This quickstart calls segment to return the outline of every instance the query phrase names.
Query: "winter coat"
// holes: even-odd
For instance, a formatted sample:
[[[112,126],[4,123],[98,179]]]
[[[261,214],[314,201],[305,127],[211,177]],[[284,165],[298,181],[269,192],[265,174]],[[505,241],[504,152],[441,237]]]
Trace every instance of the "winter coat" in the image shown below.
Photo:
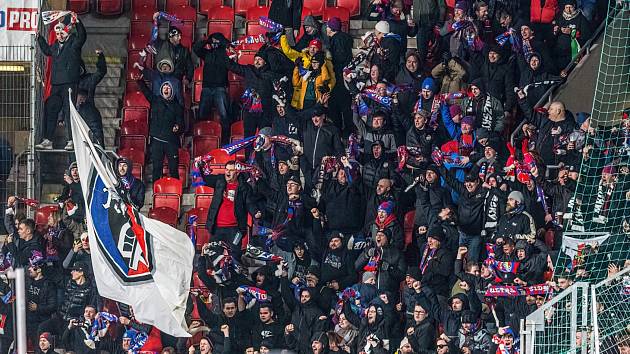
[[[44,55],[52,57],[52,66],[50,80],[51,85],[76,84],[79,82],[81,72],[80,72],[82,60],[81,55],[82,48],[87,38],[85,27],[81,21],[77,21],[75,25],[76,33],[69,36],[63,44],[56,41],[51,46],[43,36],[37,36],[38,43],[41,50]]]
[[[172,74],[164,73],[152,69],[146,68],[142,71],[143,77],[143,81],[147,81],[151,83],[150,87],[153,95],[157,96],[161,96],[161,86],[166,82],[171,83],[174,100],[178,102],[180,105],[184,106],[184,100],[181,80]]]
[[[554,55],[560,67],[564,69],[568,64],[572,58],[572,34],[564,34],[561,30],[561,28],[566,27],[577,30],[575,37],[580,46],[583,46],[590,38],[592,33],[589,22],[580,11],[573,19],[568,20],[563,17],[563,13],[562,11],[556,16],[555,23],[559,28],[556,34],[556,41],[553,50]]]
[[[269,66],[270,71],[276,74],[279,79],[284,76],[291,80],[293,70],[295,67],[295,63],[286,56],[280,48],[273,46],[269,44],[265,44],[259,49],[267,58],[267,62]],[[286,83],[282,85],[287,92],[290,87],[290,83],[286,81]]]
[[[325,321],[319,320],[319,317],[323,315],[322,309],[318,308],[315,298],[318,292],[313,288],[309,288],[299,291],[296,296],[300,295],[303,291],[309,291],[312,297],[307,303],[301,303],[299,299],[296,299],[294,292],[289,286],[289,279],[283,279],[281,287],[283,299],[291,311],[291,318],[289,323],[294,325],[294,331],[288,333],[285,337],[286,344],[291,349],[296,351],[301,354],[305,354],[311,352],[311,344],[310,340],[313,334],[325,330]]]
[[[248,211],[253,216],[258,210],[257,206],[253,201],[253,197],[251,188],[244,175],[239,175],[237,179],[238,185],[236,191],[234,202],[234,211],[239,230],[244,234],[247,230],[247,215]],[[223,200],[225,192],[226,194],[227,183],[225,179],[225,175],[220,175],[214,175],[204,176],[204,182],[209,186],[214,188],[214,194],[210,205],[208,211],[206,227],[210,233],[214,233],[217,221],[216,219]]]
[[[211,339],[214,346],[214,351],[221,353],[223,348],[225,348],[225,337],[220,330],[222,325],[228,325],[230,329],[230,346],[234,352],[241,352],[240,349],[244,349],[246,345],[242,339],[249,335],[250,325],[248,319],[243,312],[238,312],[232,317],[228,317],[223,314],[216,314],[209,310],[206,306],[199,298],[195,297],[193,301],[197,301],[197,306],[201,318],[210,330],[208,335]]]
[[[87,329],[79,327],[73,327],[71,330],[66,327],[63,332],[61,340],[64,344],[66,348],[72,349],[73,352],[79,354],[93,354],[97,353],[100,346],[100,341],[95,341],[96,349],[90,349],[85,342],[86,338],[86,334],[84,330],[89,333],[90,329]],[[80,318],[83,320],[83,317]]]
[[[263,114],[270,117],[271,113],[274,109],[272,97],[274,91],[273,88],[273,81],[280,78],[277,74],[271,71],[267,62],[262,68],[257,68],[252,65],[242,65],[228,59],[227,64],[228,69],[238,75],[244,77],[245,87],[256,92],[260,97],[262,105]]]
[[[320,201],[320,209],[326,216],[327,222],[326,229],[339,231],[343,233],[353,233],[361,230],[364,224],[364,213],[365,197],[360,180],[354,180],[343,185],[335,179],[325,181],[323,187],[323,192]]]
[[[325,122],[321,127],[317,127],[313,124],[311,118],[305,122],[303,130],[303,141],[304,153],[302,156],[308,170],[313,171],[319,167],[324,156],[341,156],[346,153],[342,144],[338,128],[331,123]]]
[[[380,40],[380,43],[376,44],[379,48],[376,53],[372,58],[371,65],[378,65],[382,72],[383,78],[390,82],[394,82],[400,66],[400,62],[401,52],[405,51],[402,45],[402,38],[396,34],[388,33]]]
[[[461,329],[458,334],[458,338],[459,348],[465,347],[469,348],[472,354],[486,354],[490,348],[492,344],[492,339],[490,335],[484,328],[476,330],[474,333],[463,333]]]
[[[450,282],[449,279],[453,272],[454,257],[450,251],[442,247],[441,247],[436,250],[434,255],[429,261],[425,271],[422,275],[421,284],[428,286],[438,295],[446,296],[448,295]],[[419,256],[422,257],[422,252]]]
[[[22,240],[19,237],[15,239],[10,243],[5,243],[2,252],[5,257],[9,252],[13,257],[13,267],[29,267],[29,260],[32,256],[33,252],[43,252],[41,245],[40,246],[39,236],[33,235],[33,238],[27,241]]]
[[[468,192],[463,183],[457,180],[451,173],[441,166],[440,173],[445,179],[448,185],[459,195],[458,208],[458,224],[461,231],[471,235],[480,235],[485,217],[485,202],[486,190],[479,184],[473,192]]]
[[[381,252],[381,259],[377,266],[376,272],[377,278],[376,286],[379,290],[386,291],[393,293],[397,291],[400,283],[405,278],[406,267],[404,258],[398,249],[389,245],[382,248],[371,247],[364,250],[355,261],[355,270],[358,272],[363,272],[364,268],[372,257],[370,254],[374,255],[377,252]]]
[[[303,4],[303,0],[272,0],[268,15],[269,19],[284,26],[286,28],[291,28],[295,30],[299,29],[301,24],[301,19]]]
[[[357,279],[357,275],[353,265],[353,257],[342,247],[334,250],[328,249],[326,250],[322,259],[321,270],[322,283],[326,284],[335,279],[339,284],[340,290],[349,287],[354,284]]]
[[[163,40],[158,37],[153,45],[159,52],[165,50],[164,46],[168,46],[169,56],[173,63],[173,70],[172,75],[181,81],[185,75],[189,80],[193,80],[194,68],[191,56],[190,50],[182,45],[181,43],[176,45],[172,44],[169,40]],[[162,53],[158,53],[158,55]]]
[[[95,304],[95,290],[92,286],[92,283],[87,279],[84,284],[80,285],[71,279],[66,286],[64,297],[64,301],[61,305],[59,312],[63,321],[67,323],[71,319],[83,318],[84,308],[89,304]]]
[[[425,186],[423,186],[418,183],[415,188],[416,197],[415,204],[414,226],[429,226],[437,222],[437,214],[445,207],[452,204],[451,195],[449,191],[437,182]]]
[[[483,91],[492,97],[494,97],[500,101],[503,105],[504,111],[510,111],[514,106],[516,102],[516,96],[514,90],[515,85],[512,65],[505,63],[503,58],[499,57],[498,61],[494,63],[489,62],[486,54],[483,61],[474,76],[481,79],[485,88]]]
[[[85,207],[83,193],[81,187],[80,182],[74,182],[67,184],[64,180],[63,185],[63,189],[61,194],[58,199],[59,202],[65,202],[71,200],[77,209],[72,216],[69,216],[72,220],[78,223],[83,223],[85,216]],[[70,175],[70,171],[68,170],[66,175]],[[67,212],[67,206],[64,211]]]
[[[282,52],[287,56],[290,60],[295,62],[299,58],[301,58],[304,68],[310,67],[310,62],[312,58],[307,49],[300,51],[295,50],[289,46],[288,41],[285,35],[282,35],[280,39],[280,44]],[[322,66],[322,67],[326,67],[329,73],[334,73],[333,65],[332,61],[328,58],[326,58]],[[332,90],[336,82],[334,76],[331,76],[331,79],[329,83],[329,88]]]
[[[404,247],[405,247],[403,230],[401,226],[395,218],[391,222],[384,227],[384,230],[389,230],[391,235],[392,240],[389,240],[390,244],[395,247],[401,251],[403,251]],[[370,228],[372,242],[376,242],[376,235],[379,230],[381,230],[379,226],[374,222],[373,222]]]
[[[27,323],[31,324],[35,326],[40,323],[50,318],[57,308],[57,290],[54,283],[45,278],[37,280],[29,279],[26,284],[27,302],[34,302],[37,306],[36,311],[30,311],[27,306],[26,316],[27,314]]]
[[[536,236],[536,228],[532,217],[526,211],[522,210],[525,206],[521,205],[520,208],[510,211],[502,215],[498,221],[495,236],[504,238],[508,237],[515,241],[520,240],[534,239]]]
[[[527,85],[546,81],[559,81],[560,77],[552,75],[546,70],[546,65],[541,62],[539,69],[533,70],[529,65],[521,71],[519,83],[519,88],[523,88]],[[545,93],[551,85],[542,85],[538,86],[530,86],[528,90],[526,98],[531,106],[535,105]]]
[[[418,323],[414,321],[412,322],[410,327],[414,329],[414,332],[410,335],[406,335],[412,347],[416,353],[426,353],[431,350],[435,350],[436,346],[435,344],[437,336],[437,330],[434,319],[430,317],[426,317],[425,319]]]
[[[446,12],[446,6],[444,0],[413,0],[413,18],[417,20],[420,25],[424,27],[430,27],[444,20]]]
[[[352,59],[353,38],[347,33],[339,31],[330,38],[330,46],[329,50],[331,55],[334,72],[336,80],[340,82],[343,80],[342,74],[344,67],[348,65]]]
[[[379,141],[383,142],[384,147],[383,154],[392,154],[396,152],[396,140],[394,134],[385,126],[379,129],[375,129],[368,126],[366,120],[359,116],[357,112],[353,112],[353,121],[357,129],[358,134],[363,138],[364,152],[367,148],[371,147],[374,142]]]
[[[254,348],[259,348],[263,341],[267,342],[271,344],[271,349],[285,348],[284,327],[280,322],[276,321],[269,323],[263,323],[259,320],[255,320],[256,322],[252,329],[252,343],[251,343]]]
[[[417,33],[417,26],[409,26],[406,19],[395,18],[392,14],[387,19],[388,25],[389,23],[390,32],[399,36],[401,40],[401,46],[400,55],[401,59],[405,57],[408,42],[407,37],[415,37]]]
[[[371,152],[360,155],[363,164],[362,175],[363,186],[365,190],[365,194],[373,193],[375,188],[377,185],[379,180],[385,178],[390,179],[394,179],[396,174],[395,170],[396,164],[387,159],[385,155],[381,155],[378,159],[374,158]],[[370,222],[374,220],[373,216],[366,215],[366,222]]]
[[[464,272],[463,267],[463,261],[460,259],[455,259],[454,267],[454,271],[457,278],[473,286],[476,292],[479,301],[483,301],[487,287],[495,281],[494,277],[488,278],[488,279],[478,276]]]
[[[557,213],[564,213],[568,211],[568,207],[577,185],[576,181],[568,178],[566,184],[562,185],[557,181],[548,181],[542,176],[538,176],[535,182],[542,186],[544,193],[549,196],[553,203],[551,213],[554,217]]]
[[[374,323],[369,323],[367,317],[363,318],[360,325],[357,340],[357,345],[356,352],[364,351],[364,349],[368,343],[368,339],[374,340],[377,344],[369,350],[371,354],[383,354],[388,353],[389,341],[391,337],[390,329],[384,315],[385,311],[379,306],[377,309],[377,314]],[[344,311],[346,307],[344,306]]]
[[[393,201],[395,206],[396,199],[394,195],[390,192],[382,195],[377,194],[374,188],[372,188],[367,191],[367,200],[365,212],[365,225],[366,231],[369,231],[369,227],[371,226],[374,221],[376,217],[378,208],[383,202],[388,201]],[[395,209],[394,213],[397,211]],[[375,181],[378,182],[378,180]]]
[[[419,130],[413,126],[407,131],[406,138],[406,146],[421,149],[420,156],[422,157],[422,161],[411,163],[412,157],[410,156],[408,160],[410,165],[415,167],[428,165],[428,164],[431,159],[432,147],[436,142],[436,133],[426,125],[423,129]]]
[[[516,250],[522,249],[525,253],[525,258],[520,260],[520,264],[518,272],[518,277],[529,285],[539,284],[544,282],[544,273],[547,268],[547,262],[548,248],[542,242],[538,241],[538,244],[531,244],[523,239],[517,242]],[[535,249],[539,252],[534,253]]]
[[[88,96],[86,102],[94,106],[94,100],[96,87],[105,76],[107,73],[107,65],[104,54],[100,53],[97,58],[96,67],[96,72],[92,73],[83,73],[80,77],[78,88],[80,90],[85,90],[88,92]],[[100,118],[100,112],[99,115]]]
[[[172,144],[179,147],[180,146],[179,133],[183,131],[184,127],[184,108],[174,99],[167,100],[161,96],[154,95],[147,87],[143,80],[139,80],[138,83],[142,92],[150,104],[150,120],[149,135],[153,138]],[[173,132],[173,129],[176,124],[179,128],[178,132]]]
[[[466,97],[462,102],[462,107],[463,115],[468,116],[466,115],[475,116],[475,127],[480,128],[480,127],[501,134],[504,128],[504,107],[498,99],[482,92],[479,97]]]
[[[228,85],[228,79],[227,75],[228,71],[227,64],[227,60],[228,60],[225,47],[225,43],[220,43],[217,48],[208,48],[205,46],[211,46],[213,42],[212,37],[208,37],[208,39],[197,41],[193,46],[193,51],[199,58],[203,60],[203,67],[202,88],[226,88]]]
[[[332,73],[329,73],[326,66],[321,66],[317,73],[312,71],[308,78],[301,77],[298,67],[293,68],[292,82],[294,89],[291,105],[295,108],[299,110],[303,108],[305,96],[310,85],[312,88],[315,100],[319,100],[322,95],[322,90],[329,90],[326,86],[330,83]]]
[[[436,79],[441,81],[441,86],[440,93],[444,94],[449,93],[460,92],[466,88],[466,83],[464,79],[467,74],[465,67],[456,59],[452,59],[448,61],[447,65],[440,63],[433,67],[431,71],[431,76]]]

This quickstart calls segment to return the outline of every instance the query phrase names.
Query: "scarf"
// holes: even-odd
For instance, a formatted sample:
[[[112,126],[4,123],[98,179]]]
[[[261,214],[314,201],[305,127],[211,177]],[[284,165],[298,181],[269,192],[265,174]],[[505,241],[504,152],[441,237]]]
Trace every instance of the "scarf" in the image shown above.
[[[245,109],[246,109],[251,113],[258,113],[263,112],[262,101],[261,97],[255,90],[251,88],[247,88],[241,97],[241,101]]]
[[[231,255],[231,249],[224,241],[214,241],[209,243],[206,253],[202,255],[206,256],[208,268],[206,272],[208,275],[213,277],[217,284],[221,285],[230,280],[232,276],[232,271],[238,274],[241,274],[241,268],[237,261]]]
[[[361,318],[365,317],[365,310],[366,308],[362,302],[361,292],[353,287],[348,287],[338,294],[338,299],[336,303],[333,318],[333,322],[336,325],[335,330],[336,333],[338,328],[343,331],[347,331],[349,332],[354,330],[355,332],[350,341],[356,336],[357,332],[356,328],[353,326],[347,330],[342,330],[338,325],[339,320],[339,316],[343,313],[343,306],[347,303],[350,307],[351,311]]]
[[[90,348],[95,350],[95,342],[100,340],[98,339],[104,336],[108,329],[107,325],[110,323],[114,323],[118,321],[118,317],[109,313],[105,312],[99,312],[96,316],[90,327],[90,331],[86,333],[86,340],[83,342]]]
[[[19,197],[15,196],[17,200],[22,202],[26,205],[30,207],[36,208],[38,207],[40,203],[38,200],[34,199]]]
[[[307,288],[307,286],[305,282],[301,280],[296,284],[295,284],[291,282],[289,284],[289,288],[292,289],[294,297],[299,303],[300,300],[300,295],[301,291]]]
[[[279,32],[283,31],[284,27],[280,24],[275,22],[267,17],[263,16],[260,16],[259,21],[259,25],[260,25],[264,27],[269,31],[267,32]]]
[[[157,40],[158,36],[158,29],[159,19],[163,19],[167,21],[171,24],[177,24],[182,25],[183,23],[180,19],[175,16],[165,12],[160,11],[158,15],[153,21],[153,25],[151,35],[151,42],[153,42]],[[155,55],[157,51],[153,48],[152,52],[153,52]]]
[[[527,40],[522,40],[522,47],[521,45],[522,52],[524,56],[526,59],[529,58],[529,57],[533,51],[533,49],[531,45],[531,40],[529,39]]]
[[[72,14],[72,19],[73,19],[72,23],[76,23],[76,14],[75,14],[71,11],[60,11],[54,10],[52,11],[43,11],[41,14],[41,18],[44,25],[48,25],[64,17],[69,14]]]
[[[59,260],[58,250],[54,243],[54,240],[58,240],[62,230],[60,227],[49,227],[46,233],[43,237],[45,240],[45,245],[46,261],[55,261]]]
[[[573,20],[575,18],[580,14],[581,10],[577,9],[577,10],[571,13],[568,13],[564,11],[562,12],[562,16],[564,20],[569,21]]]
[[[580,32],[575,28],[573,28],[570,34],[571,40],[571,58],[576,58],[581,48],[581,46],[578,40],[579,37],[580,39]]]
[[[382,230],[386,228],[391,224],[392,224],[395,219],[396,221],[396,217],[393,213],[389,215],[381,222],[380,220],[379,222],[378,215],[375,219],[375,224],[378,228],[378,229]]]
[[[533,296],[540,295],[547,295],[550,289],[548,285],[544,284],[539,284],[525,287],[519,286],[496,285],[492,284],[486,290],[484,297],[513,297],[529,295]]]
[[[283,259],[283,258],[272,253],[264,251],[260,248],[248,244],[246,248],[245,256],[249,257],[253,259],[269,262],[280,263]]]
[[[240,294],[243,294],[246,305],[249,310],[257,302],[265,302],[270,301],[270,297],[265,290],[252,286],[241,285],[235,291]]]
[[[190,215],[188,218],[188,225],[192,226],[188,229],[188,235],[193,245],[196,245],[196,237],[195,232],[196,222],[198,218],[198,215]]]
[[[375,247],[373,256],[371,256],[367,263],[363,268],[363,270],[367,272],[367,271],[375,273],[379,272],[378,271],[378,267],[381,260],[381,252],[380,248],[376,248]]]
[[[265,39],[264,35],[261,34],[256,36],[250,35],[251,36],[246,36],[242,38],[231,42],[232,46],[235,47],[244,44],[252,44],[265,43]]]
[[[144,345],[147,341],[148,337],[147,333],[143,332],[131,328],[124,332],[123,338],[130,338],[131,342],[129,347],[129,351],[135,354],[140,352],[140,350]]]
[[[362,96],[368,98],[373,101],[377,103],[387,110],[390,111],[392,110],[392,101],[391,97],[385,96],[381,96],[377,94],[372,89],[366,88],[362,94]]]
[[[429,261],[434,257],[437,250],[438,249],[430,249],[428,245],[426,243],[420,263],[419,267],[422,275],[423,274],[424,275],[427,268],[429,264]]]

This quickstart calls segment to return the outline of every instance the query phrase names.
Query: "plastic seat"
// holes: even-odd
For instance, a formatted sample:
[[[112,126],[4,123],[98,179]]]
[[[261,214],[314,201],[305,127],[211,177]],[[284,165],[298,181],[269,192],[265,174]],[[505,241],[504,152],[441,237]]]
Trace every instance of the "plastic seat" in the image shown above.
[[[157,0],[132,0],[132,4],[131,6],[133,10],[138,9],[145,6],[150,8],[157,9]]]
[[[230,42],[234,38],[233,34],[233,30],[234,26],[233,21],[229,20],[216,20],[212,19],[208,20],[207,27],[207,33],[210,34],[217,32],[223,34]]]
[[[342,31],[347,32],[349,28],[350,13],[348,9],[341,7],[326,7],[323,11],[323,21],[326,22],[333,17],[338,17],[341,21],[342,27]]]
[[[193,131],[193,136],[217,136],[221,139],[221,126],[219,122],[213,121],[200,121],[194,124]]]
[[[234,10],[236,14],[243,16],[245,16],[249,8],[254,7],[259,5],[259,4],[258,0],[234,0]]]
[[[90,12],[90,1],[88,0],[68,0],[68,10],[72,11],[79,15],[81,14],[85,14]]]
[[[143,135],[121,135],[120,140],[119,146],[121,149],[128,148],[132,148],[144,151],[146,151],[146,137]]]
[[[263,26],[258,23],[258,21],[249,21],[247,22],[246,23],[246,35],[249,36],[253,36],[264,35],[266,34],[268,30]]]
[[[231,137],[237,136],[242,137],[244,134],[244,125],[243,121],[237,121],[233,123],[232,124],[230,129]]]
[[[194,271],[192,275],[193,285],[194,288],[207,288],[207,287],[200,278],[198,274],[198,272]]]
[[[136,80],[127,80],[125,86],[125,93],[136,92],[140,91],[139,86]]]
[[[126,81],[134,81],[138,79],[142,74],[140,70],[134,67],[134,63],[138,62],[137,63],[145,67],[150,68],[153,66],[153,55],[147,54],[143,62],[142,56],[140,55],[141,49],[133,50],[128,48],[127,61],[127,68]],[[133,43],[134,47],[137,43]],[[139,91],[139,88],[135,91]]]
[[[326,1],[318,0],[304,0],[303,3],[303,7],[309,8],[312,12],[313,17],[314,16],[321,16],[323,13],[324,7],[326,3]]]
[[[221,6],[211,8],[208,12],[208,20],[224,20],[232,22],[234,22],[234,8],[228,7],[230,6],[225,6],[221,5]]]
[[[178,212],[171,208],[164,206],[160,207],[154,207],[149,210],[148,217],[154,219],[158,220],[175,228],[177,227],[178,219]]]
[[[336,6],[339,7],[345,8],[348,10],[351,17],[359,16],[361,11],[361,5],[359,0],[336,0]],[[309,0],[312,1],[314,0]]]
[[[132,8],[132,18],[130,19],[137,21],[152,21],[153,15],[156,12],[156,8],[150,5],[144,4],[136,8]]]
[[[194,136],[193,139],[193,155],[195,157],[204,155],[210,151],[219,148],[220,144],[220,138],[217,136]]]
[[[143,165],[144,165],[145,159],[145,151],[137,149],[131,148],[119,148],[117,152],[118,156],[124,157],[131,161],[135,164],[136,163]]]
[[[151,38],[152,26],[153,26],[152,19],[147,21],[131,21],[130,25],[129,38],[136,36],[141,36],[145,37],[149,39]]]
[[[176,11],[178,7],[185,6],[190,6],[190,1],[188,0],[166,0],[165,8],[167,13],[168,12],[176,15],[181,19]]]
[[[210,205],[212,198],[214,194],[214,189],[209,186],[199,186],[195,188],[195,195],[194,206],[197,208],[204,208],[208,209]]]
[[[190,173],[189,169],[190,167],[190,154],[186,149],[179,148],[178,151],[179,158],[178,169],[179,176],[183,183],[183,188],[187,188],[189,184],[189,180],[188,177]],[[165,156],[163,163],[163,176],[169,176],[168,161]]]
[[[194,207],[192,208],[186,212],[186,219],[188,224],[188,218],[193,215],[197,216],[196,224],[200,226],[205,224],[207,220],[208,209],[206,208],[198,207]]]
[[[212,174],[222,174],[225,170],[224,165],[229,161],[234,159],[233,157],[221,149],[215,149],[208,152],[212,157],[212,161],[210,162],[210,166],[212,169]]]
[[[265,6],[258,6],[258,4],[255,5],[247,9],[246,13],[246,17],[245,15],[247,21],[254,21],[258,22],[261,16],[263,16],[267,17],[269,12],[269,7]]]
[[[136,178],[142,181],[143,181],[143,177],[144,165],[142,164],[137,163],[133,162],[132,165],[132,175]]]
[[[244,65],[253,65],[256,52],[257,51],[251,50],[243,50],[242,52],[241,50],[241,55],[238,59],[238,63]]]
[[[121,136],[132,135],[140,135],[146,137],[148,137],[149,128],[148,127],[147,120],[123,120],[121,126]]]
[[[211,236],[204,223],[204,225],[198,225],[195,229],[195,236],[196,238],[195,247],[197,251],[201,251],[201,250],[206,243],[210,242]]]
[[[117,16],[123,13],[123,0],[96,0],[96,12],[101,15],[108,16]]]
[[[36,229],[41,232],[47,229],[48,220],[49,216],[55,212],[59,211],[60,209],[58,205],[45,205],[39,207],[35,212],[35,221]]]
[[[405,246],[406,246],[410,245],[413,241],[414,225],[415,214],[415,210],[413,210],[406,213],[404,219],[404,229],[403,227],[404,232],[405,242]]]
[[[183,190],[181,181],[179,179],[168,177],[163,177],[154,182],[153,186],[153,190],[154,194],[174,194],[180,196],[182,195]]]
[[[190,48],[194,40],[195,26],[195,20],[189,18],[191,17],[189,16],[196,17],[196,12],[193,7],[187,6],[189,7],[182,7],[177,11],[178,16],[182,15],[182,24],[175,26],[180,29],[182,33],[181,44],[185,47]]]
[[[144,126],[148,126],[148,122],[149,112],[146,107],[124,107],[122,111],[122,121],[121,125],[126,121],[140,122],[144,122]]]
[[[124,97],[124,107],[138,107],[142,108],[143,107],[147,109],[147,111],[150,107],[150,105],[148,101],[142,92],[137,91],[135,92],[126,93]]]
[[[198,3],[197,12],[204,15],[209,16],[211,12],[210,9],[214,10],[218,7],[220,7],[224,6],[224,0],[199,0]],[[232,12],[233,14],[233,9]]]

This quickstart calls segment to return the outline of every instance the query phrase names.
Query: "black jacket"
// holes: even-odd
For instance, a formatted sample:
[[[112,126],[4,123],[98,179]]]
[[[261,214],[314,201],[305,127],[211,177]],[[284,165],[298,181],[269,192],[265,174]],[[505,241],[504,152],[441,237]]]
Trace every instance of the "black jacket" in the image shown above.
[[[437,330],[435,325],[435,321],[430,317],[428,317],[417,324],[414,320],[409,327],[414,328],[414,332],[410,335],[407,336],[411,345],[415,352],[423,354],[427,353],[431,350],[435,350],[436,346],[435,344],[437,336]]]
[[[377,266],[377,288],[383,291],[387,291],[391,293],[397,292],[399,287],[400,282],[405,278],[406,268],[404,257],[397,248],[388,245],[388,246],[381,248],[374,247],[366,248],[355,261],[355,270],[359,272],[363,272],[364,268],[372,257],[370,254],[374,255],[376,253],[380,252],[380,261]]]
[[[485,198],[487,191],[479,184],[473,192],[468,192],[463,183],[457,180],[451,173],[441,166],[440,173],[445,179],[449,186],[459,194],[458,209],[458,223],[460,230],[470,235],[480,235],[485,219]]]
[[[85,330],[88,334],[91,329],[89,328],[73,327],[72,329],[68,329],[66,323],[62,337],[62,341],[66,348],[78,354],[86,354],[88,353],[93,354],[98,352],[100,341],[95,341],[96,348],[94,349],[89,348],[85,343],[86,337],[86,332],[83,331]],[[80,318],[83,320],[83,317]]]
[[[522,210],[512,210],[502,215],[498,221],[495,236],[504,238],[508,237],[515,241],[522,239],[532,239],[536,237],[536,228],[532,217],[526,212]]]
[[[221,87],[226,88],[228,85],[228,80],[227,75],[228,71],[227,64],[227,60],[228,60],[224,44],[220,44],[217,48],[211,49],[206,48],[206,45],[212,45],[212,37],[208,37],[207,41],[201,40],[196,42],[193,46],[193,51],[199,58],[203,60],[203,75],[202,88],[212,88]]]
[[[27,241],[25,241],[19,238],[13,240],[13,242],[5,244],[3,248],[3,253],[5,256],[8,252],[12,254],[14,258],[14,267],[29,267],[29,260],[35,250],[44,253],[40,244],[39,236],[33,234],[33,238]]]
[[[437,216],[441,209],[452,203],[450,191],[440,185],[438,181],[434,183],[424,186],[419,183],[416,185],[415,190],[416,195],[415,208],[414,225],[421,226],[429,226],[437,222]]]
[[[182,45],[181,43],[177,45],[173,45],[169,40],[163,40],[159,38],[155,41],[154,47],[159,50],[164,45],[168,45],[170,52],[170,57],[173,61],[174,69],[172,75],[179,79],[181,81],[185,75],[189,80],[193,79],[194,70],[194,66],[192,60],[190,50]]]
[[[75,25],[76,30],[76,34],[70,35],[62,45],[57,41],[50,46],[45,37],[37,36],[38,43],[44,55],[52,57],[51,82],[52,85],[70,84],[75,84],[79,82],[81,65],[82,61],[81,56],[81,50],[85,42],[87,37],[85,28],[81,21],[77,21]]]
[[[310,171],[314,170],[318,168],[324,156],[341,156],[346,154],[340,138],[339,129],[331,123],[326,122],[320,127],[316,127],[310,119],[304,122],[306,123],[303,129],[303,142],[304,152],[302,158],[306,164],[306,168]]]
[[[301,24],[301,19],[303,4],[303,0],[272,0],[268,15],[269,19],[286,27],[296,30],[300,28]]]
[[[353,40],[351,36],[347,33],[340,31],[330,37],[330,47],[329,49],[332,57],[332,61],[336,79],[336,82],[343,82],[342,74],[344,67],[348,65],[352,59],[352,52]]]
[[[84,284],[78,285],[75,281],[70,280],[67,285],[65,290],[64,301],[61,306],[59,311],[63,320],[67,322],[71,319],[83,318],[84,309],[86,305],[95,303],[94,298],[95,292],[90,281],[86,280]]]
[[[450,277],[453,272],[454,258],[452,253],[448,250],[442,247],[441,247],[436,250],[434,255],[429,261],[421,280],[423,286],[428,286],[438,295],[447,296],[450,289]],[[421,253],[419,257],[423,257]]]
[[[399,66],[402,48],[401,39],[398,35],[392,34],[388,34],[381,39],[380,46],[381,54],[378,53],[373,56],[371,64],[375,64],[379,66],[382,72],[382,77],[390,82],[394,82],[399,69]]]
[[[363,227],[364,215],[365,196],[362,191],[362,185],[358,180],[342,185],[335,179],[333,180],[328,180],[324,182],[323,191],[320,201],[320,209],[326,215],[327,223],[326,225],[329,230],[336,230],[345,233],[357,232]]]
[[[269,63],[258,69],[252,65],[241,65],[231,60],[227,60],[227,66],[229,70],[243,77],[245,82],[245,87],[254,90],[260,96],[263,110],[263,115],[270,117],[274,107],[272,103],[273,85],[273,81],[279,78],[277,74],[270,70]]]
[[[26,286],[27,296],[27,302],[34,302],[37,306],[36,310],[32,311],[27,309],[27,322],[36,325],[50,318],[57,308],[57,295],[54,283],[45,278],[39,280],[29,279]]]
[[[64,202],[70,199],[78,208],[75,212],[70,218],[79,223],[83,223],[85,216],[85,207],[83,193],[81,187],[80,182],[74,182],[67,184],[64,180],[63,185],[63,189],[61,194],[58,199],[59,202]],[[70,175],[69,170],[66,174]]]
[[[107,73],[107,65],[104,53],[99,53],[96,64],[96,72],[92,73],[88,73],[86,72],[80,76],[78,88],[84,90],[88,91],[87,103],[94,105],[94,100],[96,87],[105,76]]]
[[[353,257],[351,257],[350,253],[342,247],[332,251],[330,248],[326,250],[322,259],[321,270],[321,281],[324,285],[333,280],[336,280],[339,284],[340,290],[349,287],[354,284],[357,279],[356,271],[353,266]]]
[[[258,210],[253,202],[252,190],[246,179],[243,175],[239,175],[237,179],[238,183],[234,203],[234,213],[240,230],[244,234],[247,229],[247,211],[253,216]],[[226,189],[227,183],[225,179],[225,175],[212,175],[204,176],[204,182],[210,187],[214,188],[214,194],[208,212],[206,225],[208,232],[213,233],[216,225],[216,219],[223,200]]]
[[[209,310],[206,306],[199,298],[195,297],[193,300],[197,302],[197,306],[201,318],[210,329],[209,337],[212,339],[215,351],[221,352],[224,347],[225,338],[220,329],[222,325],[228,325],[230,329],[229,333],[231,348],[234,352],[243,352],[248,343],[244,343],[242,339],[248,337],[251,325],[246,317],[244,312],[237,312],[234,317],[229,318],[222,314],[216,314]]]
[[[285,336],[286,343],[289,348],[296,351],[301,354],[305,354],[311,352],[311,338],[313,334],[325,330],[325,326],[326,322],[319,319],[323,314],[322,310],[317,306],[315,298],[317,295],[317,290],[313,288],[308,288],[298,292],[298,295],[304,291],[308,290],[311,295],[311,300],[303,304],[294,296],[294,292],[289,286],[289,279],[283,278],[281,285],[282,297],[291,311],[291,317],[289,323],[294,325],[294,330]]]
[[[481,64],[477,75],[482,79],[485,86],[485,92],[496,98],[503,103],[504,109],[505,111],[509,111],[515,106],[516,100],[514,89],[515,85],[512,65],[505,63],[501,57],[496,63],[490,63],[486,56]]]
[[[175,93],[172,94],[173,99],[168,100],[160,96],[155,96],[147,87],[143,80],[139,80],[138,83],[142,92],[149,102],[151,107],[150,110],[150,128],[149,133],[151,137],[179,146],[180,145],[179,134],[184,128],[184,119],[183,121],[184,110],[182,106],[174,99]],[[180,126],[178,132],[174,133],[172,128],[176,125]]]

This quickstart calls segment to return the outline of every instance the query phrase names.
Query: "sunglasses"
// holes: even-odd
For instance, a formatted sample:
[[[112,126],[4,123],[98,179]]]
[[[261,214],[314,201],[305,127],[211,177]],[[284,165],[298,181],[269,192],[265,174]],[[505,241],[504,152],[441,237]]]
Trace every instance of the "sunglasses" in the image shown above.
[[[437,348],[441,349],[442,348],[447,347],[447,345],[445,344],[439,344],[438,343]]]

